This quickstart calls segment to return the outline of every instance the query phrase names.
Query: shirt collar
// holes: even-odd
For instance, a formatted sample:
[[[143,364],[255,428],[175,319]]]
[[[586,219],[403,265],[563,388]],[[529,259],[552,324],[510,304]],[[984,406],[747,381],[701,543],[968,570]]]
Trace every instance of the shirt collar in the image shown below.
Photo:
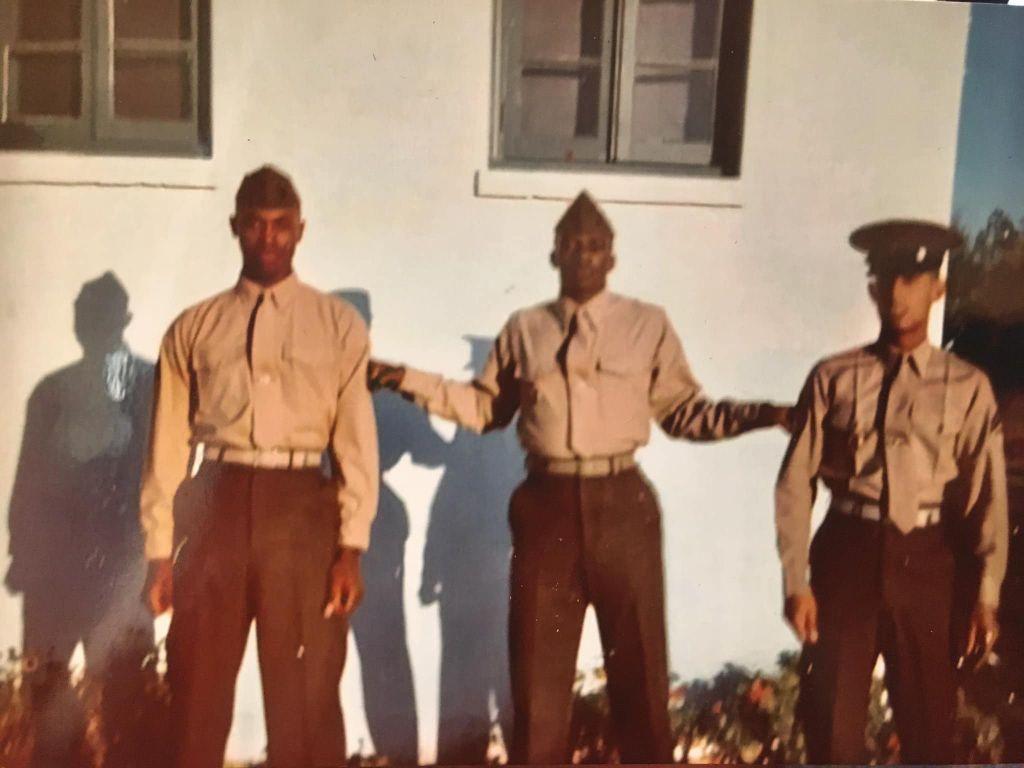
[[[875,342],[875,349],[881,359],[885,362],[891,362],[897,357],[903,357],[909,360],[911,369],[919,376],[923,376],[934,349],[927,337],[922,343],[908,353],[902,353],[898,350],[887,345],[880,341]]]
[[[571,318],[579,311],[584,310],[594,326],[595,330],[601,326],[603,320],[607,313],[612,300],[612,294],[608,290],[604,290],[582,304],[566,296],[560,296],[555,303],[555,312],[564,330],[568,328]]]
[[[237,296],[248,305],[254,303],[261,293],[278,309],[286,308],[293,301],[299,286],[299,280],[294,272],[287,277],[270,287],[265,287],[251,280],[244,276],[240,276],[234,290]]]

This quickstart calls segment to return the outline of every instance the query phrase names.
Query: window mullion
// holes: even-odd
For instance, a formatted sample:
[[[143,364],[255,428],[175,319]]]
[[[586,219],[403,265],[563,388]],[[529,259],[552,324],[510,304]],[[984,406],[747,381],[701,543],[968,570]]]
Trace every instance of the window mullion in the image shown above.
[[[94,69],[95,75],[95,89],[93,103],[95,109],[93,124],[97,140],[104,141],[113,137],[114,107],[113,79],[114,65],[114,24],[112,0],[94,0],[94,38],[93,53],[96,58]]]
[[[11,49],[15,35],[15,0],[0,0],[0,124],[7,123],[10,115],[11,77]]]
[[[616,42],[614,38],[617,25],[615,15],[617,11],[618,0],[603,0],[601,68],[598,113],[598,138],[602,151],[601,161],[606,163],[611,160],[609,153],[610,137],[612,133],[611,120],[614,102],[612,91],[614,79],[613,65],[614,63]]]
[[[616,94],[615,109],[613,116],[615,127],[611,162],[631,160],[631,132],[633,105],[633,88],[636,71],[636,37],[639,8],[639,0],[622,0],[620,36],[621,43],[618,61],[618,73],[615,90]]]
[[[520,154],[522,115],[522,34],[523,24],[521,3],[514,0],[503,0],[502,5],[502,27],[504,31],[502,82],[500,95],[502,120],[500,145],[502,159]]]
[[[201,65],[199,53],[199,26],[200,22],[198,8],[199,0],[189,0],[189,12],[190,26],[189,49],[187,54],[190,80],[190,119],[192,134],[192,140],[198,143],[199,139],[200,107],[200,98],[199,94],[200,84],[199,80],[200,76],[199,70]]]

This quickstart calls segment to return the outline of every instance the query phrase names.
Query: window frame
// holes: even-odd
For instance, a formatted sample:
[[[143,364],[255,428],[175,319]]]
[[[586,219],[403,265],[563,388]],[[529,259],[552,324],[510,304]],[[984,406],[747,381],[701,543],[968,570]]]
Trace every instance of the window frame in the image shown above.
[[[518,155],[523,150],[549,161],[564,162],[566,141],[551,141],[546,137],[507,130],[507,126],[520,124],[523,77],[511,74],[533,69],[535,74],[546,73],[570,73],[586,67],[593,68],[593,63],[586,57],[558,60],[525,59],[522,54],[522,35],[514,35],[503,59],[503,81],[509,84],[509,97],[504,102],[501,111],[503,124],[501,128]],[[603,6],[602,19],[603,50],[596,64],[599,71],[598,135],[594,137],[573,137],[569,142],[569,152],[575,158],[590,162],[600,162],[600,157],[606,153],[609,139],[610,124],[604,117],[610,107],[614,25],[616,0],[600,0]],[[522,25],[517,3],[500,1],[502,29],[514,29]]]
[[[0,0],[0,79],[0,152],[25,150],[68,151],[85,154],[181,157],[210,157],[212,153],[210,118],[210,0],[189,0],[189,39],[132,39],[117,41],[114,31],[114,0],[81,0],[80,39],[76,42],[26,42],[17,40],[18,10],[22,0]],[[152,59],[158,56],[181,57],[189,71],[191,118],[184,120],[158,120],[118,117],[115,111],[114,57],[120,54]],[[81,101],[79,117],[22,115],[16,112],[18,100],[14,58],[33,51],[56,52],[65,48],[81,54]]]
[[[516,100],[519,77],[513,74],[521,63],[519,34],[506,35],[506,30],[520,28],[514,0],[494,0],[492,95],[492,126],[488,162],[490,168],[570,170],[604,173],[652,173],[682,176],[739,176],[745,113],[746,91],[754,0],[724,0],[720,3],[716,63],[701,61],[702,68],[716,67],[718,74],[712,108],[713,120],[711,142],[634,147],[630,139],[631,132],[633,77],[637,68],[635,52],[637,17],[641,0],[604,0],[605,49],[611,48],[609,55],[602,55],[602,64],[614,79],[614,84],[602,78],[602,110],[608,98],[607,110],[598,119],[609,129],[602,133],[606,144],[600,153],[575,151],[579,137],[569,140],[573,155],[567,159],[562,152],[535,152],[532,158],[523,158],[521,133],[513,128],[521,112]],[[694,68],[692,63],[671,67],[674,76]]]

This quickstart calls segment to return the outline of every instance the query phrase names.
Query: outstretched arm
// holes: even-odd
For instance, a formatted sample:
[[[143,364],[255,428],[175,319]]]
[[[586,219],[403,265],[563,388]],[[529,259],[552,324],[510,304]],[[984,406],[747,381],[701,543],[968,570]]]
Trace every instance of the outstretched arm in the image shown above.
[[[666,318],[664,322],[663,332],[656,351],[650,394],[651,411],[654,417],[669,436],[693,440],[710,441],[739,435],[751,430],[774,426],[789,427],[790,408],[765,402],[747,402],[724,399],[715,402],[705,395],[692,373],[677,335]]]
[[[371,389],[390,388],[410,399],[431,413],[453,421],[467,429],[481,433],[506,426],[512,419],[519,406],[519,395],[510,348],[507,325],[496,340],[481,375],[469,383],[445,379],[439,375],[373,360],[369,363],[368,376]]]

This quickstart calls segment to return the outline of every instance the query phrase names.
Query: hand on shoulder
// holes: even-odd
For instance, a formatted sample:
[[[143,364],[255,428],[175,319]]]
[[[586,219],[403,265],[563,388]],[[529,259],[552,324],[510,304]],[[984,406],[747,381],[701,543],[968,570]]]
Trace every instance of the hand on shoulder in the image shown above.
[[[397,391],[401,385],[405,375],[405,366],[397,366],[374,359],[368,361],[367,382],[371,391],[377,391],[385,388]]]

